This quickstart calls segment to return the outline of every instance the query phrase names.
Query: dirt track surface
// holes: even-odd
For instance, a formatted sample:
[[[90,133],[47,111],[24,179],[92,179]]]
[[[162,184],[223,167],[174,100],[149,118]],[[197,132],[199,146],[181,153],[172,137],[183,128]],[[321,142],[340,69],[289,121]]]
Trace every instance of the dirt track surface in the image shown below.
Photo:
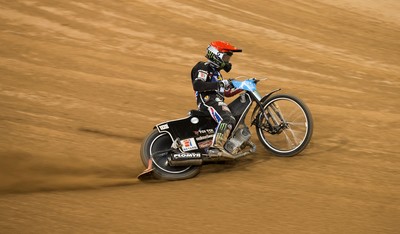
[[[32,0],[2,1],[0,8],[0,233],[308,233],[398,233],[400,226],[400,175],[399,171],[400,105],[400,2],[387,0],[375,1],[228,1],[151,1],[68,1]],[[301,155],[291,158],[278,158],[268,154],[258,143],[258,153],[232,164],[205,166],[198,177],[187,181],[142,183],[135,178],[143,169],[139,156],[140,143],[154,125],[162,121],[183,117],[195,104],[189,77],[190,70],[197,61],[204,59],[205,48],[211,40],[228,40],[245,52],[232,57],[233,69],[225,78],[243,75],[270,78],[258,86],[262,94],[277,88],[301,98],[307,103],[313,113],[315,124],[314,136],[309,146]]]

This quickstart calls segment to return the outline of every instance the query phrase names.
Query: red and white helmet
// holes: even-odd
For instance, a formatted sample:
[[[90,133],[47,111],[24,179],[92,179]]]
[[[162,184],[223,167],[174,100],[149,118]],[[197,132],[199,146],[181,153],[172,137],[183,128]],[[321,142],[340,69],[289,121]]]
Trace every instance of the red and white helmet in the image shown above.
[[[223,68],[228,62],[229,64],[229,59],[233,54],[233,52],[242,52],[242,49],[239,49],[227,42],[223,41],[214,41],[210,43],[211,44],[207,47],[207,51],[205,57],[211,61],[213,63],[219,68]]]

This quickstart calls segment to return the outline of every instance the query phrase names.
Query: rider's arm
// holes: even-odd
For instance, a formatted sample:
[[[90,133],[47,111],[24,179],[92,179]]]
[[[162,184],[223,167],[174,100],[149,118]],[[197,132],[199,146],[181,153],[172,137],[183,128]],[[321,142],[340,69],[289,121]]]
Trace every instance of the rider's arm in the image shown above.
[[[201,92],[218,90],[221,87],[219,83],[217,82],[211,82],[207,81],[208,75],[209,77],[209,72],[200,68],[201,69],[193,69],[192,71],[193,89],[196,91]]]
[[[220,84],[217,82],[206,82],[199,79],[195,79],[193,83],[193,89],[196,91],[202,92],[207,91],[211,91],[218,90],[220,88]]]

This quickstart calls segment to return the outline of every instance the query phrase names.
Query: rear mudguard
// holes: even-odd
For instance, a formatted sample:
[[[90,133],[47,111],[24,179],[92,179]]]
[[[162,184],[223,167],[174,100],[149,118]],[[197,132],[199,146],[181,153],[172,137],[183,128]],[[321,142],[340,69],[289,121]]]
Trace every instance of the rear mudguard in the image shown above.
[[[191,111],[188,117],[169,121],[158,124],[154,127],[161,133],[164,132],[170,136],[172,141],[174,141],[178,138],[181,140],[190,139],[198,137],[200,133],[209,134],[214,134],[214,131],[217,125],[215,121],[209,115],[199,111]]]

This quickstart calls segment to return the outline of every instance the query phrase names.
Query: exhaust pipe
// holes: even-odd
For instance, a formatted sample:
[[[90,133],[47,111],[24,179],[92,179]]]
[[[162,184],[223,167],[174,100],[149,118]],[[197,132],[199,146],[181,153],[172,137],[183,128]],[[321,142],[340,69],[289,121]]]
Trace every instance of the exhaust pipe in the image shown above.
[[[203,164],[206,162],[213,162],[230,160],[234,160],[245,156],[249,154],[251,154],[252,150],[233,155],[225,151],[220,151],[216,150],[215,152],[210,150],[209,154],[204,157],[202,155],[200,152],[196,152],[174,153],[170,153],[167,158],[168,160],[168,164],[171,166],[198,166]]]
[[[171,166],[195,166],[202,165],[203,163],[203,161],[201,153],[197,152],[187,152],[185,153],[173,153],[168,155],[168,164]]]

